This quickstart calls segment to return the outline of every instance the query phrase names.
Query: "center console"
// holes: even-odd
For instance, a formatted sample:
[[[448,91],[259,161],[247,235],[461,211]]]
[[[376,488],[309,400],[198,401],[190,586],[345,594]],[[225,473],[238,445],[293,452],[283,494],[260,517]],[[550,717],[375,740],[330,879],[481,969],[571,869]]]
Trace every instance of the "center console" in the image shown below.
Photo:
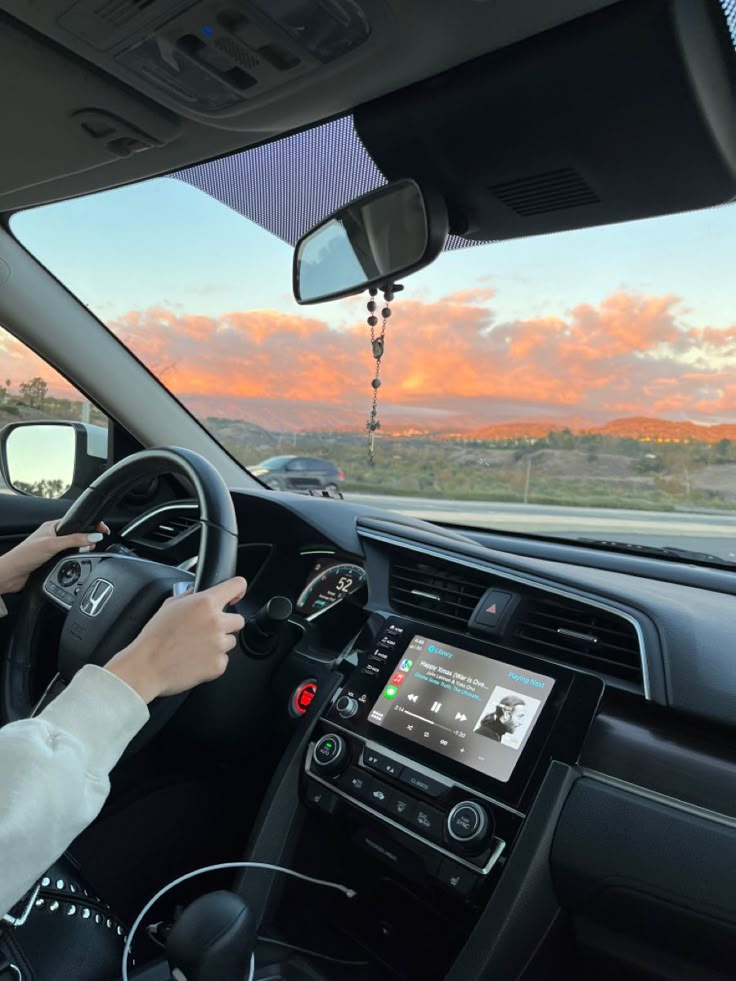
[[[357,977],[380,981],[467,981],[471,978],[521,978],[532,954],[545,960],[559,910],[550,878],[549,853],[558,817],[576,776],[574,767],[604,688],[599,678],[474,637],[374,612],[340,664],[310,662],[310,704],[273,776],[244,858],[298,871],[298,877],[244,871],[234,886],[259,925],[256,977],[285,981],[352,981]],[[304,657],[282,664],[281,696],[303,689]],[[349,888],[350,895],[304,882],[303,876]]]
[[[384,882],[373,898],[385,910],[390,882],[429,902],[445,925],[452,916],[460,936],[473,927],[480,907],[486,904],[514,847],[552,760],[574,765],[604,688],[598,678],[480,640],[397,617],[373,616],[371,629],[360,640],[349,673],[315,723],[303,764],[301,796],[313,816],[310,827],[317,828],[334,855],[343,855],[342,868],[357,872],[356,852],[363,853],[363,874]],[[411,931],[404,912],[404,944]],[[425,977],[435,976],[425,964]]]
[[[548,876],[549,837],[604,687],[599,678],[486,640],[375,611],[340,663],[328,665],[320,676],[316,658],[309,662],[316,694],[274,777],[246,854],[249,859],[284,865],[317,878],[343,884],[356,892],[351,900],[293,879],[243,875],[237,888],[269,930],[305,949],[330,953],[333,961],[320,961],[320,978],[335,981],[356,977],[357,964],[370,981],[443,981],[455,970],[462,981],[475,976],[465,960],[477,937],[483,953],[509,929],[511,907],[526,902],[529,915],[514,914],[513,957],[525,957],[544,933],[555,908],[552,896],[542,918],[538,901],[547,887],[529,887],[530,875]],[[302,680],[285,661],[280,691],[291,693]]]

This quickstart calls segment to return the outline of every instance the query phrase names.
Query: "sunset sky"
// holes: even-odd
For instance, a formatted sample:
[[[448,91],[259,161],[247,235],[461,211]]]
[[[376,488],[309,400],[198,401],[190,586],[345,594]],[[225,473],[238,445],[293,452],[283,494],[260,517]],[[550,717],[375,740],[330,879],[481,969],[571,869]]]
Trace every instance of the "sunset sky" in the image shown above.
[[[733,260],[736,250],[736,209],[731,206],[689,215],[471,248],[443,255],[432,267],[406,280],[389,325],[381,393],[387,420],[456,431],[499,421],[534,419],[584,426],[628,415],[711,422],[736,422],[736,311]],[[322,427],[337,408],[342,424],[363,428],[373,369],[362,297],[301,309],[290,296],[291,247],[200,191],[174,179],[162,179],[17,216],[11,225],[18,237],[198,413],[245,417],[254,422],[283,417],[293,425]],[[17,382],[37,372],[14,342],[0,339],[0,374]]]

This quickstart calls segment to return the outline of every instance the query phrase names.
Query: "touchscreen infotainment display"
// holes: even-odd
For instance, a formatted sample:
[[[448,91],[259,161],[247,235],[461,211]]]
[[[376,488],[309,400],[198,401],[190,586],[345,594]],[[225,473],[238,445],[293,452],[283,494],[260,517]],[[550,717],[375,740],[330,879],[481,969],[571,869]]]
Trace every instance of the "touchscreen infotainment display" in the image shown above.
[[[512,665],[417,635],[413,637],[368,716],[369,721],[502,782],[508,781],[555,683],[554,678],[516,668]]]

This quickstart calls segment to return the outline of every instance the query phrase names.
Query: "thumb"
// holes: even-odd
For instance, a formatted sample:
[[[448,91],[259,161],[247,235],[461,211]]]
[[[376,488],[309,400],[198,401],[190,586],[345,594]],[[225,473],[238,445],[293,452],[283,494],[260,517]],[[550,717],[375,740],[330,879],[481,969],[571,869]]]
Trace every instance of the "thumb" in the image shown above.
[[[247,582],[243,577],[237,576],[211,587],[209,591],[221,606],[233,605],[241,600],[245,595],[247,587]]]
[[[53,537],[48,539],[51,554],[54,555],[66,550],[94,546],[103,540],[104,536],[102,532],[95,532],[91,533],[78,533],[67,535]]]

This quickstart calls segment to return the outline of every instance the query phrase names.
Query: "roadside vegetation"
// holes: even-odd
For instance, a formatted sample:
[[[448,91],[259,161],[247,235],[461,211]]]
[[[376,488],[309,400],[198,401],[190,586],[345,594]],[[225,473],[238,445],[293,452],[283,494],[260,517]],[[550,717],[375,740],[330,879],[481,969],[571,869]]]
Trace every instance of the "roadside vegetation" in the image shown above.
[[[375,466],[368,463],[366,438],[363,433],[335,432],[274,433],[242,420],[208,418],[202,421],[233,455],[248,467],[270,456],[288,454],[329,459],[345,472],[344,492],[434,498],[642,510],[736,510],[736,441],[725,439],[716,442],[621,438],[598,434],[577,435],[567,430],[550,431],[546,437],[531,439],[477,439],[431,436],[381,436],[377,442]],[[107,420],[95,407],[77,400],[50,396],[46,382],[38,376],[14,386],[9,379],[0,388],[0,426],[14,421],[51,419],[82,421],[105,426]],[[58,488],[52,477],[33,491],[44,496],[58,496]]]
[[[256,434],[244,432],[242,440],[236,437],[237,422],[207,421],[233,455],[246,465],[252,465],[269,456],[286,454],[329,459],[345,472],[344,492],[469,500],[656,510],[731,510],[736,508],[736,443],[726,439],[716,443],[660,443],[595,435],[578,437],[568,431],[552,432],[544,439],[492,441],[428,437],[382,437],[377,443],[375,466],[368,463],[366,439],[362,434],[329,433],[273,434],[267,444]]]

